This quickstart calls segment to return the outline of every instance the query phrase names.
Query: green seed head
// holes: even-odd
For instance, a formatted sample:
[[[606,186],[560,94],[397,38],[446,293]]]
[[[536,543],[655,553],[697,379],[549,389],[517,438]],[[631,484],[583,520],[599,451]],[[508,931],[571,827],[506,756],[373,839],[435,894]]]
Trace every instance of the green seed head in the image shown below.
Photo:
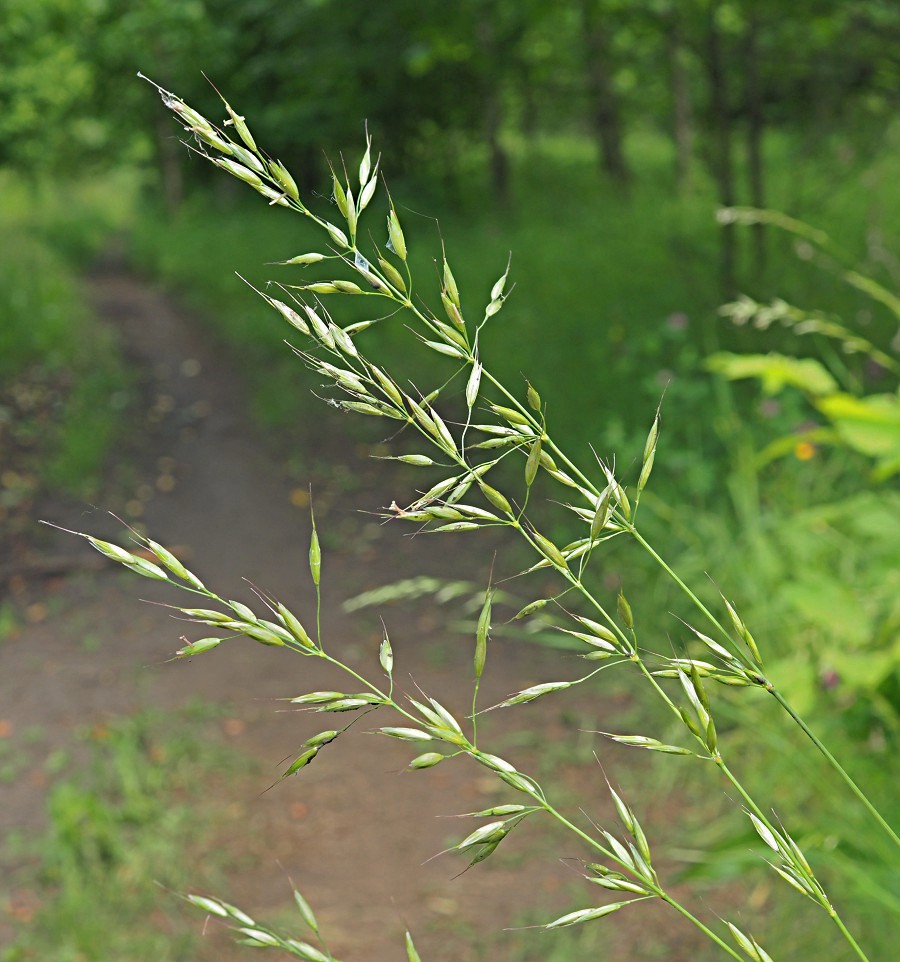
[[[361,294],[362,290],[358,285],[351,281],[339,280],[332,281],[332,283],[336,290],[341,293],[350,294]]]
[[[198,141],[214,148],[227,155],[233,154],[233,144],[226,139],[221,137],[216,131],[211,128],[195,127],[189,128]]]
[[[257,618],[253,611],[247,606],[237,601],[229,601],[228,605],[241,620],[252,624],[256,622]]]
[[[230,143],[230,153],[240,162],[252,170],[259,174],[266,174],[266,169],[254,153],[249,151],[237,144]]]
[[[346,235],[341,229],[330,223],[326,223],[325,228],[333,242],[340,248],[347,248],[350,246]]]
[[[391,645],[386,631],[380,646],[379,655],[380,664],[385,673],[390,675],[393,667],[393,655]]]
[[[306,747],[317,748],[329,743],[335,739],[339,733],[337,730],[328,730],[319,733],[308,740],[304,743]]]
[[[706,727],[705,738],[705,742],[711,754],[715,754],[717,750],[717,734],[713,718],[709,717]]]
[[[405,937],[407,956],[408,962],[421,962],[421,959],[415,947],[410,933],[407,930]]]
[[[476,678],[481,678],[485,664],[491,621],[492,602],[494,591],[489,587],[479,618],[476,633],[476,645],[474,663]]]
[[[309,928],[315,932],[318,932],[318,924],[313,912],[307,901],[299,891],[294,890],[294,894],[295,902],[303,920]]]
[[[443,260],[443,283],[444,291],[458,310],[460,307],[460,301],[458,289],[456,282],[446,258]]]
[[[187,645],[176,652],[176,657],[180,658],[189,657],[206,652],[219,645],[223,639],[211,637],[212,638],[204,638]]]
[[[286,641],[273,631],[261,626],[243,624],[238,630],[246,636],[264,645],[276,647],[281,646],[285,646]]]
[[[379,256],[378,261],[382,271],[389,284],[402,293],[406,293],[406,284],[400,272],[387,260]]]
[[[229,115],[230,120],[225,122],[227,126],[230,122],[234,127],[240,137],[249,149],[255,152],[257,151],[257,146],[245,122],[245,118],[235,112],[227,102],[223,102]]]
[[[356,237],[358,214],[352,191],[347,189],[347,212],[346,217],[351,237]]]
[[[284,265],[298,265],[305,266],[320,262],[325,259],[325,256],[319,253],[312,252],[303,254],[278,263]]]
[[[466,387],[465,395],[467,407],[471,410],[477,398],[481,380],[483,369],[482,365],[480,361],[476,361],[473,365]]]
[[[278,602],[277,607],[278,614],[284,625],[290,633],[303,647],[310,648],[314,647],[313,643],[303,626],[293,613],[282,604]]]
[[[384,727],[377,730],[382,733],[405,741],[428,741],[433,740],[433,736],[423,731],[416,729],[401,727]]]
[[[655,418],[645,443],[643,458],[645,462],[649,459],[655,450],[658,437],[659,427],[659,414]]]
[[[156,580],[168,580],[168,576],[165,571],[158,566],[140,557],[135,557],[134,561],[126,566],[131,570],[140,575]]]
[[[708,695],[703,684],[699,668],[693,660],[690,664],[690,671],[691,681],[698,698],[701,704],[708,713],[711,708]]]
[[[318,746],[308,749],[301,754],[295,760],[282,775],[282,778],[286,778],[295,773],[310,763],[315,758],[319,750]]]
[[[541,465],[547,470],[551,472],[558,472],[557,466],[550,455],[546,451],[542,451],[540,458]]]
[[[617,608],[620,619],[627,629],[633,629],[634,625],[634,620],[631,607],[623,593],[620,589],[617,599]]]
[[[418,756],[410,762],[408,768],[412,770],[418,770],[433,767],[443,761],[447,757],[440,753],[434,752],[429,752]]]
[[[512,514],[512,508],[509,502],[503,494],[485,482],[479,479],[479,485],[484,495],[488,501],[501,511],[507,514]]]
[[[211,158],[213,163],[239,179],[255,187],[261,187],[264,185],[258,175],[248,168],[226,158],[217,158]]]
[[[296,201],[299,201],[299,191],[296,183],[294,179],[283,164],[279,161],[270,161],[269,167],[272,174],[287,194]],[[319,259],[321,259],[321,255],[313,255]],[[308,260],[304,263],[311,263]],[[290,263],[296,263],[295,260]]]
[[[540,463],[541,449],[542,445],[539,437],[531,446],[529,452],[526,462],[525,473],[526,486],[530,488],[536,477]]]
[[[347,199],[345,191],[336,173],[332,170],[333,188],[333,195],[337,206],[342,216],[346,219],[348,210]]]
[[[309,553],[309,564],[312,577],[314,584],[318,587],[320,583],[321,569],[321,551],[313,512],[311,509],[312,529]]]
[[[397,217],[395,210],[392,205],[387,220],[387,228],[390,248],[405,262],[407,258],[407,250],[404,236]]]
[[[232,620],[232,616],[227,614],[210,609],[179,608],[179,610],[190,618],[200,621],[215,623],[228,622]]]
[[[213,915],[225,918],[228,918],[228,913],[218,900],[198,895],[189,894],[185,897],[190,903]]]
[[[512,620],[518,620],[528,616],[541,609],[547,605],[549,599],[538,599],[525,606],[514,616]]]
[[[378,183],[376,170],[368,182],[361,189],[358,207],[358,211],[361,212],[367,207],[375,193]]]
[[[137,556],[116,545],[91,537],[86,538],[94,548],[112,560],[125,564],[132,564],[137,560]]]
[[[345,693],[335,691],[315,691],[291,699],[291,703],[300,704],[323,704],[348,697]]]
[[[565,557],[559,549],[548,539],[536,531],[532,531],[532,537],[539,548],[552,563],[561,568],[567,568],[567,563]]]
[[[465,323],[460,311],[459,307],[449,296],[446,292],[441,292],[441,298],[442,304],[449,319],[460,329],[465,329]]]
[[[493,404],[489,406],[493,412],[503,418],[512,425],[519,425],[530,426],[528,418],[516,410]]]

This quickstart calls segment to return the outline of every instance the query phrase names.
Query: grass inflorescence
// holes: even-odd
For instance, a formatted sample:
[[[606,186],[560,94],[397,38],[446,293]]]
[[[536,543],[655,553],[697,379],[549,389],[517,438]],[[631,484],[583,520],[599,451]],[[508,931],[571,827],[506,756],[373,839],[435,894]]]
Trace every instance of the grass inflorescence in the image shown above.
[[[757,639],[741,612],[724,594],[703,598],[674,569],[643,525],[642,499],[655,483],[654,467],[667,435],[661,413],[650,411],[638,456],[626,471],[602,456],[583,466],[556,437],[553,409],[539,380],[511,385],[491,359],[489,332],[507,312],[512,286],[509,262],[501,266],[480,302],[464,295],[445,242],[424,283],[414,261],[405,213],[385,191],[381,208],[366,228],[367,209],[380,192],[379,164],[368,138],[360,163],[333,169],[333,208],[321,215],[309,205],[285,166],[259,148],[243,119],[226,103],[228,119],[220,128],[167,90],[160,94],[184,126],[194,151],[263,196],[271,205],[299,213],[318,233],[318,243],[284,259],[301,274],[273,285],[250,284],[289,326],[293,351],[330,391],[330,404],[347,413],[383,420],[407,463],[421,468],[424,480],[416,493],[394,502],[385,519],[443,535],[503,528],[532,554],[526,572],[556,577],[556,593],[528,600],[521,617],[551,602],[589,665],[580,676],[532,685],[487,708],[477,703],[479,683],[489,653],[494,589],[488,585],[476,630],[473,661],[474,689],[471,719],[457,718],[435,696],[397,691],[393,651],[386,633],[370,673],[344,663],[321,632],[321,549],[314,524],[308,565],[318,600],[315,612],[301,619],[280,600],[260,592],[258,610],[220,597],[161,545],[135,532],[136,549],[88,538],[94,549],[143,576],[170,583],[201,598],[198,607],[177,607],[183,616],[214,633],[179,648],[178,657],[199,656],[242,637],[307,658],[323,659],[348,675],[347,690],[306,692],[291,702],[327,718],[333,725],[305,742],[282,776],[298,775],[363,718],[386,737],[410,744],[409,770],[427,770],[455,759],[479,766],[508,787],[509,802],[470,814],[481,823],[449,848],[472,867],[489,858],[523,823],[551,822],[582,847],[584,881],[611,894],[613,901],[592,900],[538,926],[548,931],[595,922],[647,899],[663,903],[702,933],[719,952],[734,959],[767,962],[779,953],[763,946],[742,913],[723,921],[675,894],[640,818],[641,799],[628,799],[608,785],[617,819],[603,825],[566,808],[553,789],[490,750],[476,721],[485,711],[514,709],[537,699],[562,697],[572,686],[600,684],[609,672],[632,671],[672,718],[667,732],[604,731],[611,741],[659,756],[679,756],[717,771],[740,819],[753,836],[776,882],[811,901],[846,952],[864,961],[870,958],[846,923],[793,828],[773,812],[767,786],[748,787],[727,724],[733,700],[718,693],[741,689],[768,697],[768,715],[798,726],[892,847],[900,847],[900,838],[786,696],[767,663],[765,639]],[[613,541],[647,556],[683,595],[684,620],[668,627],[679,636],[677,648],[654,641],[655,629],[645,621],[639,585],[626,585],[613,595],[597,572],[597,562]],[[240,924],[237,931],[253,946],[274,946],[314,962],[331,958],[329,951],[281,937],[219,901],[207,898],[201,909]],[[422,368],[370,355],[368,329],[399,313],[406,319],[405,336],[433,361]],[[535,504],[548,498],[578,531],[574,539],[560,542]],[[352,305],[353,323],[335,321],[329,306],[346,300]],[[409,960],[419,957],[408,938]]]

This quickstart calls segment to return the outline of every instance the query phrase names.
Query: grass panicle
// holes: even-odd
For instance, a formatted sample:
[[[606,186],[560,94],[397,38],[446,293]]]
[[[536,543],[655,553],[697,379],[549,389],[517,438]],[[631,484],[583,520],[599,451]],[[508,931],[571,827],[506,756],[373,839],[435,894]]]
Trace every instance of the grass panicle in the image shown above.
[[[482,306],[461,294],[447,250],[441,249],[436,288],[429,297],[413,284],[408,245],[394,202],[387,196],[386,234],[369,241],[363,214],[378,194],[379,168],[369,136],[352,185],[345,169],[332,170],[333,222],[307,206],[288,170],[259,148],[242,118],[226,104],[229,120],[220,128],[173,94],[160,90],[164,103],[184,127],[193,150],[276,205],[290,209],[319,226],[322,248],[286,261],[306,268],[328,264],[323,279],[283,285],[284,301],[257,291],[307,344],[297,355],[335,390],[336,404],[346,412],[386,418],[409,450],[396,456],[435,475],[385,515],[392,524],[412,523],[436,534],[504,527],[536,558],[530,569],[554,576],[579,607],[562,630],[583,647],[582,656],[605,663],[579,678],[541,682],[513,694],[495,707],[514,709],[592,681],[608,668],[632,672],[666,709],[688,748],[651,735],[603,733],[615,742],[665,755],[688,756],[717,770],[737,810],[745,814],[766,849],[776,878],[816,902],[854,957],[866,962],[869,957],[848,929],[797,841],[737,775],[740,759],[731,760],[717,682],[739,691],[756,689],[775,696],[769,704],[800,727],[897,846],[900,839],[789,702],[763,665],[763,651],[733,604],[723,597],[716,614],[665,560],[637,522],[638,508],[666,439],[656,410],[632,482],[609,461],[583,466],[556,442],[543,398],[531,384],[510,388],[495,374],[481,337],[508,300],[509,263]],[[296,775],[370,712],[395,716],[375,731],[419,750],[428,741],[432,750],[412,756],[407,768],[416,771],[454,760],[473,762],[490,772],[513,793],[514,802],[446,850],[470,857],[469,868],[490,857],[515,828],[539,814],[576,839],[592,859],[586,880],[609,891],[628,892],[635,898],[570,911],[541,927],[553,929],[592,922],[649,898],[662,902],[693,925],[727,957],[765,962],[771,957],[754,938],[728,920],[697,917],[654,864],[637,809],[610,787],[618,832],[565,810],[551,786],[483,748],[477,740],[475,700],[488,652],[494,596],[489,586],[476,627],[472,718],[459,720],[436,697],[395,694],[393,653],[385,633],[377,665],[390,682],[388,690],[325,650],[321,626],[321,552],[314,517],[308,564],[317,595],[314,641],[281,601],[269,605],[273,620],[222,599],[189,573],[173,565],[161,545],[139,538],[163,566],[140,560],[131,550],[91,539],[91,544],[114,562],[204,597],[213,609],[180,609],[190,620],[228,634],[186,643],[178,656],[201,654],[241,637],[306,657],[322,658],[348,675],[348,692],[308,692],[291,700],[306,711],[356,715],[343,729],[323,732],[306,742],[282,776]],[[628,585],[611,598],[596,562],[613,536],[647,554],[684,594],[712,635],[689,626],[678,654],[648,645],[639,590]],[[418,381],[415,369],[397,370],[367,354],[363,327],[336,323],[322,301],[338,303],[341,296],[373,301],[373,318],[401,312],[418,343],[448,366],[444,378],[424,394],[403,388]],[[277,947],[311,962],[331,961],[329,952],[281,936],[205,896],[198,906],[229,922],[245,945]],[[581,525],[581,537],[564,544],[546,520],[553,505]],[[513,619],[527,619],[548,603],[545,596],[522,607]],[[732,223],[761,215],[734,209],[722,215]],[[888,293],[879,288],[868,292],[889,305]],[[419,957],[407,934],[407,953],[411,962]],[[800,233],[798,225],[786,219],[779,226]],[[503,470],[509,458],[520,465],[514,472]],[[747,318],[760,313],[744,306]]]

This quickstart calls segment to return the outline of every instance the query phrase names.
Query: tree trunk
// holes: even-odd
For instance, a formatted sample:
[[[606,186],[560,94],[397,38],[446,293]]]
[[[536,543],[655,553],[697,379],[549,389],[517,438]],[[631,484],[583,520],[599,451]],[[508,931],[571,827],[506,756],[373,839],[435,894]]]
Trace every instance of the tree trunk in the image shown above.
[[[746,144],[750,201],[753,207],[765,208],[763,153],[764,124],[762,90],[759,69],[759,22],[757,17],[751,14],[745,38],[745,108],[747,116],[747,137]],[[766,257],[764,224],[753,224],[752,231],[753,269],[755,283],[759,283],[764,272]]]
[[[503,44],[497,39],[495,24],[488,18],[483,18],[479,21],[477,34],[479,42],[484,74],[484,112],[485,136],[489,153],[488,163],[490,183],[493,196],[500,207],[507,207],[510,201],[509,174],[509,160],[500,138],[503,119],[503,106],[499,75],[491,68],[497,62],[498,50]]]
[[[598,144],[601,168],[612,180],[621,185],[627,184],[630,179],[630,173],[623,151],[623,130],[617,95],[613,87],[609,41],[609,32],[595,0],[582,0],[581,10],[584,44],[586,79],[590,121]]]
[[[522,133],[527,140],[532,143],[536,140],[540,129],[540,122],[538,105],[535,95],[536,84],[532,81],[527,68],[522,67],[518,73],[518,95],[521,101],[520,116],[520,126]]]
[[[672,130],[676,153],[676,182],[680,193],[685,193],[690,188],[693,153],[694,126],[689,83],[689,75],[686,63],[680,22],[677,12],[673,12],[667,23],[666,38],[667,54],[672,101]]]
[[[489,151],[489,171],[492,194],[500,207],[507,207],[510,201],[509,176],[509,160],[500,139],[502,124],[502,109],[499,92],[496,87],[490,86],[485,105],[485,118],[486,138]]]
[[[710,97],[710,124],[713,135],[712,170],[718,187],[719,201],[722,206],[729,207],[734,205],[735,197],[732,139],[732,123],[728,102],[721,35],[716,20],[717,3],[710,6],[706,43],[706,66]],[[736,233],[734,224],[726,223],[721,226],[720,267],[720,283],[722,297],[729,299],[735,296]]]

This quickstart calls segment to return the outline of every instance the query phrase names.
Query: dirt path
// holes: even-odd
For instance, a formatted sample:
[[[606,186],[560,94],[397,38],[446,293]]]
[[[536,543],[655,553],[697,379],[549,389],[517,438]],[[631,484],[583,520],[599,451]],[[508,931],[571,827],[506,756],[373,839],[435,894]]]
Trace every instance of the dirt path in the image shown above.
[[[230,797],[214,800],[232,819],[226,834],[249,866],[222,895],[265,917],[287,904],[289,874],[315,904],[334,951],[350,961],[402,956],[402,931],[409,923],[426,962],[488,958],[513,938],[520,958],[541,957],[533,933],[501,934],[529,909],[571,909],[571,871],[552,858],[523,873],[520,850],[454,880],[459,862],[440,859],[424,864],[463,824],[433,818],[512,800],[471,764],[447,764],[429,772],[398,774],[412,756],[407,746],[361,734],[335,743],[301,776],[262,796],[268,778],[239,780]],[[180,547],[192,568],[221,594],[251,603],[245,575],[306,615],[314,609],[306,562],[310,523],[303,497],[258,436],[250,416],[237,367],[205,334],[203,326],[154,288],[115,271],[93,277],[89,291],[99,314],[118,327],[150,399],[146,421],[134,425],[135,497],[143,506],[142,521],[156,541]],[[39,751],[48,751],[77,724],[96,724],[145,706],[176,707],[193,698],[228,703],[234,746],[257,757],[273,777],[281,760],[323,726],[315,716],[281,714],[274,698],[345,684],[308,660],[252,644],[235,644],[189,662],[166,663],[184,629],[162,607],[138,603],[137,598],[180,600],[152,583],[106,570],[66,579],[56,592],[46,619],[26,627],[0,649],[0,714],[18,733],[40,726]],[[413,489],[414,473],[391,474],[333,433],[320,437],[322,465],[339,461],[358,483],[352,499],[329,485],[324,465],[315,480],[317,520],[324,543],[325,635],[363,672],[376,666],[381,629],[370,619],[341,616],[339,602],[360,591],[411,574],[433,573],[485,582],[492,549],[483,542],[474,552],[465,537],[411,539],[398,526],[382,526],[353,509],[375,510]],[[395,653],[399,684],[411,689],[410,678],[464,716],[470,697],[470,642],[443,631],[441,610],[384,609]],[[573,673],[546,650],[496,642],[484,680],[484,705],[522,687]],[[573,723],[550,701],[537,704],[524,719],[491,716],[490,733],[515,758],[532,757],[535,743],[556,743]],[[25,779],[1,786],[0,829],[40,827],[44,785]],[[122,540],[121,529],[102,511],[70,506],[55,508],[52,521]],[[632,958],[645,941],[645,913],[616,937],[610,927],[609,958]],[[47,549],[93,556],[87,545],[59,534]],[[230,958],[224,937],[211,936],[207,958]],[[536,728],[530,746],[513,738],[518,723]],[[669,961],[688,957],[689,944],[675,936]],[[319,403],[310,398],[310,416],[321,417]],[[197,888],[204,891],[203,866],[197,865]],[[567,840],[562,855],[580,855]],[[583,905],[592,904],[592,892],[581,891]]]

